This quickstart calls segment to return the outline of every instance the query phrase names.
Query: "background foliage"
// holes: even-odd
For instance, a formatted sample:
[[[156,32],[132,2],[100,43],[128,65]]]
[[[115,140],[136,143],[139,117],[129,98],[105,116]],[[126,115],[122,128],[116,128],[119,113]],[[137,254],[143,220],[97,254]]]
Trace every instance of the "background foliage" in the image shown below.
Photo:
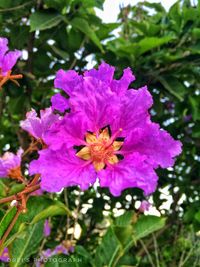
[[[94,7],[102,8],[104,0],[39,0],[35,1],[13,0],[0,0],[0,35],[9,38],[11,48],[23,50],[23,58],[16,67],[16,73],[22,73],[24,77],[19,88],[9,82],[0,93],[0,142],[1,152],[8,150],[15,151],[21,146],[26,148],[30,138],[19,128],[19,121],[25,118],[25,113],[32,107],[38,111],[50,105],[50,98],[54,93],[53,80],[58,69],[75,69],[81,72],[87,68],[88,62],[96,64],[103,60],[116,67],[117,77],[121,76],[123,68],[130,66],[138,79],[131,86],[136,88],[147,84],[154,98],[154,105],[151,111],[154,121],[158,122],[176,138],[183,142],[183,151],[174,168],[158,171],[159,179],[159,186],[152,198],[156,208],[165,219],[152,216],[140,217],[136,223],[135,201],[143,199],[142,191],[134,189],[125,190],[121,197],[113,198],[106,189],[94,188],[82,193],[76,188],[68,188],[63,193],[30,198],[29,211],[27,215],[21,215],[7,242],[10,247],[12,258],[26,258],[30,263],[11,263],[10,266],[34,266],[33,258],[38,256],[39,250],[53,247],[65,238],[66,222],[71,227],[78,224],[81,229],[81,236],[75,238],[68,233],[68,237],[76,241],[75,253],[71,256],[82,260],[74,263],[70,262],[68,266],[107,266],[111,267],[118,266],[200,266],[200,202],[199,198],[200,190],[200,76],[200,1],[195,5],[188,0],[178,1],[167,12],[161,4],[144,2],[132,7],[122,8],[117,23],[104,23],[95,15]],[[19,190],[19,185],[0,179],[0,195],[3,197]],[[5,218],[0,225],[0,237],[16,211],[12,209],[5,215],[6,206],[1,206],[0,216]],[[51,216],[52,235],[43,243],[43,219]],[[67,266],[62,263],[49,263],[44,266]],[[169,208],[162,204],[169,198],[171,203]],[[124,216],[115,219],[116,214],[125,212]],[[71,210],[74,216],[70,216],[67,207]],[[0,266],[6,266],[1,262]]]

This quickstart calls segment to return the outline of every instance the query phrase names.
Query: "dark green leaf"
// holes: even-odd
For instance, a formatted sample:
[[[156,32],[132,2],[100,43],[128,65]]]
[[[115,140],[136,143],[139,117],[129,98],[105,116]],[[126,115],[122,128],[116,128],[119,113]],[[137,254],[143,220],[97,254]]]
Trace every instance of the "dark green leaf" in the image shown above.
[[[49,29],[56,26],[60,23],[62,19],[61,15],[60,15],[56,13],[47,13],[36,11],[38,12],[33,13],[30,17],[30,31],[43,30]]]

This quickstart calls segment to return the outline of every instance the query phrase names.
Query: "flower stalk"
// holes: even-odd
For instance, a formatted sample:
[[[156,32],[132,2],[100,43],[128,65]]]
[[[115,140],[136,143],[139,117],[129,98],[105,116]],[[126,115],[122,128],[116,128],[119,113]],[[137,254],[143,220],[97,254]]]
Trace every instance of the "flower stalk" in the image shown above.
[[[0,200],[0,204],[6,203],[15,200],[17,201],[17,206],[16,204],[17,210],[17,212],[14,217],[4,234],[1,240],[0,241],[0,252],[2,248],[4,243],[14,226],[18,218],[21,213],[26,213],[27,211],[27,202],[30,195],[30,194],[39,189],[40,189],[40,185],[38,182],[40,175],[36,174],[31,182],[27,185],[25,189],[18,193],[14,195],[1,199]]]

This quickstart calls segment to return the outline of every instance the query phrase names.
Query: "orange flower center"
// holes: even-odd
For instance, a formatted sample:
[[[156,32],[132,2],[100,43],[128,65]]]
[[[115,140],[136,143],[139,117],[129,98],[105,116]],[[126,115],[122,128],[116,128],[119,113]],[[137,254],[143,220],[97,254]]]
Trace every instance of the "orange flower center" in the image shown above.
[[[20,166],[13,168],[9,170],[8,175],[9,178],[14,179],[21,181],[23,181],[23,179]]]
[[[101,170],[107,165],[112,164],[110,165],[116,164],[119,160],[116,154],[118,150],[122,147],[123,143],[122,141],[116,141],[112,138],[110,136],[108,127],[104,128],[101,132],[97,134],[91,133],[87,133],[86,136],[86,141],[87,145],[80,150],[76,155],[80,158],[84,160],[90,160],[93,164],[96,171],[100,171]]]
[[[21,74],[13,75],[12,76],[11,71],[8,71],[6,75],[2,75],[2,72],[0,67],[0,90],[4,84],[9,80],[10,80],[16,84],[18,86],[20,86],[18,82],[17,83],[16,79],[22,79],[23,77],[23,75]]]

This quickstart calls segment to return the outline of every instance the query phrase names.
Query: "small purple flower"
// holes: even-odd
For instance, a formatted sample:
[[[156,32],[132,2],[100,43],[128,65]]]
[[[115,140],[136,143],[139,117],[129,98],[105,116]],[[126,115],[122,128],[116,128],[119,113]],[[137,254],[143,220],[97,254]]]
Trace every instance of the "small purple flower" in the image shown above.
[[[143,190],[146,195],[150,194],[155,191],[157,184],[157,176],[155,170],[159,167],[166,168],[173,165],[175,156],[181,153],[181,143],[173,139],[167,132],[160,128],[158,124],[152,122],[148,111],[151,107],[153,103],[152,97],[146,87],[128,90],[129,85],[135,78],[132,74],[129,68],[125,69],[122,78],[118,80],[113,79],[114,72],[114,68],[105,63],[101,63],[98,70],[93,69],[84,73],[84,75],[80,75],[73,71],[58,71],[55,81],[55,86],[61,89],[67,93],[69,97],[68,103],[71,112],[64,115],[63,119],[58,120],[49,128],[44,136],[44,141],[49,147],[39,152],[40,156],[38,160],[33,161],[30,165],[30,174],[41,173],[41,189],[51,192],[56,192],[67,186],[79,185],[84,191],[99,178],[101,187],[108,187],[114,196],[119,196],[124,189],[133,187],[137,187]]]
[[[36,262],[36,267],[38,267],[42,266],[42,263],[47,261],[47,259],[55,255],[63,254],[65,255],[69,255],[69,253],[73,253],[74,251],[74,246],[70,245],[68,248],[68,246],[64,246],[64,244],[60,244],[55,247],[55,248],[51,250],[52,249],[48,249],[44,251],[43,250],[40,257]],[[68,241],[64,241],[64,243],[67,242],[68,244]],[[71,243],[70,241],[69,243]]]
[[[0,65],[1,73],[2,75],[6,75],[8,71],[10,71],[16,63],[16,62],[21,55],[22,54],[20,50],[10,51],[8,53],[8,40],[5,38],[0,37]]]
[[[19,50],[11,51],[8,52],[8,40],[5,38],[0,37],[0,87],[9,80],[10,80],[19,85],[16,79],[18,79],[22,78],[22,76],[21,74],[15,75],[11,75],[11,72],[13,67],[16,63],[16,62],[21,55],[22,54]]]
[[[175,104],[171,101],[167,101],[165,104],[168,111],[173,111],[174,107],[175,109]]]
[[[151,205],[148,201],[144,200],[143,200],[140,205],[139,210],[141,213],[142,213],[149,210],[151,206]]]
[[[190,114],[185,116],[184,115],[183,120],[185,122],[190,122],[192,119],[192,115]]]
[[[20,122],[20,124],[21,128],[28,132],[31,135],[37,139],[39,139],[43,140],[43,137],[46,132],[51,126],[55,121],[57,121],[59,116],[54,114],[53,113],[51,108],[46,108],[45,110],[41,110],[40,112],[40,116],[39,118],[35,110],[33,109],[29,112],[27,112],[26,116],[26,120]]]
[[[8,177],[18,179],[22,180],[21,179],[21,175],[22,177],[20,165],[21,165],[21,156],[23,152],[22,148],[21,150],[20,148],[17,153],[18,154],[14,154],[10,152],[6,152],[0,159],[0,177],[4,178]]]
[[[52,251],[52,255],[63,254],[68,255],[69,253],[69,251],[64,245],[60,244],[61,245],[56,246],[54,250]]]
[[[9,260],[9,253],[8,248],[4,248],[4,249],[1,255],[0,256],[0,261],[5,262],[9,262],[10,258]]]
[[[51,228],[49,222],[49,220],[45,220],[44,229],[44,236],[47,237],[51,234]]]

